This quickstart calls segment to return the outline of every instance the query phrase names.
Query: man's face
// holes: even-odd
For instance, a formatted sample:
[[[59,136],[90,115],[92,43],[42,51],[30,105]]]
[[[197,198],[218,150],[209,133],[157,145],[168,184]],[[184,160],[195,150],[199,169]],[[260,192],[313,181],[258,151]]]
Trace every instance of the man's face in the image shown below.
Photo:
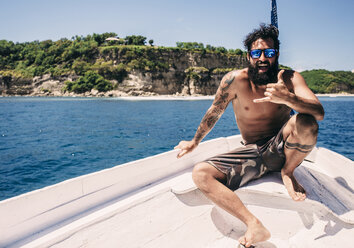
[[[250,63],[248,70],[248,74],[252,82],[258,85],[264,85],[273,82],[277,81],[278,65],[278,54],[271,58],[266,58],[264,52],[262,52],[259,58],[252,58],[248,52],[248,59]],[[274,48],[274,41],[271,39],[259,39],[252,43],[251,50],[258,49],[265,50],[263,49]]]

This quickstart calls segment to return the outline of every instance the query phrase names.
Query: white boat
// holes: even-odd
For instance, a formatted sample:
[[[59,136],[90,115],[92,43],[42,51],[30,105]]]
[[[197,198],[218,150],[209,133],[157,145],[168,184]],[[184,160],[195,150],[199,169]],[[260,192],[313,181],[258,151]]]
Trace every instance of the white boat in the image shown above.
[[[142,247],[146,248],[155,247],[237,247],[237,239],[247,230],[244,224],[209,201],[194,185],[191,178],[191,171],[194,164],[211,156],[228,151],[240,145],[241,135],[202,142],[196,150],[180,159],[176,158],[178,151],[171,151],[72,179],[9,199],[0,202],[0,247],[112,247],[127,248]],[[308,198],[302,202],[295,202],[289,197],[278,173],[272,173],[262,178],[249,183],[235,192],[273,234],[269,241],[257,244],[257,248],[289,247],[293,248],[320,247],[352,247],[354,231],[354,163],[350,159],[324,148],[316,148],[295,172],[295,176],[307,191]]]

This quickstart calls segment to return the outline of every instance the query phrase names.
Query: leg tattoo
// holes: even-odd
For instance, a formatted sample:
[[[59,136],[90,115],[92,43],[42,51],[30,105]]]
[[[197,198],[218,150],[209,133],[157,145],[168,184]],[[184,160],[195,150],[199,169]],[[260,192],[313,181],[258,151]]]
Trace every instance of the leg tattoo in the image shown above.
[[[307,153],[311,151],[316,144],[317,143],[310,145],[304,145],[297,143],[291,143],[287,141],[285,143],[285,147],[288,149],[294,149],[298,151],[303,153]]]

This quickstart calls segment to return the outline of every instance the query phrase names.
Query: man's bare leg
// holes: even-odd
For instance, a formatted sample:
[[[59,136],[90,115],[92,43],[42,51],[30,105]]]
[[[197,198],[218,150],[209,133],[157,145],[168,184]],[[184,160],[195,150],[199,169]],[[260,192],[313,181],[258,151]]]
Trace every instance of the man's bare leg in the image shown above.
[[[293,174],[296,167],[301,164],[304,159],[311,151],[315,145],[317,140],[318,125],[314,117],[310,115],[306,114],[299,114],[292,117],[286,125],[283,130],[283,135],[285,142],[284,152],[286,157],[286,161],[284,166],[281,172],[282,176],[283,182],[289,194],[293,200],[297,201],[301,201],[306,198],[306,194],[304,188],[298,183]]]
[[[195,166],[193,172],[193,180],[200,190],[211,200],[220,207],[239,219],[246,224],[247,230],[244,236],[239,239],[239,242],[249,248],[252,244],[264,241],[270,238],[270,233],[263,225],[245,206],[237,195],[220,182],[226,179],[226,175],[221,172],[211,165],[204,162],[205,163],[200,163]]]

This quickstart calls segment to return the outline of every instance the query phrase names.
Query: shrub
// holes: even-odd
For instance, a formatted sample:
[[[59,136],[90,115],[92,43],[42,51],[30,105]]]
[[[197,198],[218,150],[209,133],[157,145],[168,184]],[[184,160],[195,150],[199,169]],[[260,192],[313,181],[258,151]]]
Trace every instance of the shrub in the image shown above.
[[[187,78],[191,79],[198,80],[202,78],[201,74],[203,73],[207,73],[210,71],[207,68],[203,67],[190,67],[185,70],[186,76]]]
[[[178,48],[193,49],[204,49],[204,45],[203,43],[193,42],[176,42],[176,44]]]
[[[99,91],[108,91],[113,89],[113,87],[111,83],[103,78],[102,76],[93,71],[89,71],[85,73],[85,75],[80,77],[77,81],[66,81],[65,84],[64,90],[66,91],[78,93],[82,93],[96,89]]]
[[[213,69],[211,73],[214,74],[225,74],[229,72],[238,69],[236,68],[217,68]]]
[[[84,75],[90,68],[90,64],[84,61],[80,60],[75,60],[72,65],[72,69],[74,70],[77,75]]]

